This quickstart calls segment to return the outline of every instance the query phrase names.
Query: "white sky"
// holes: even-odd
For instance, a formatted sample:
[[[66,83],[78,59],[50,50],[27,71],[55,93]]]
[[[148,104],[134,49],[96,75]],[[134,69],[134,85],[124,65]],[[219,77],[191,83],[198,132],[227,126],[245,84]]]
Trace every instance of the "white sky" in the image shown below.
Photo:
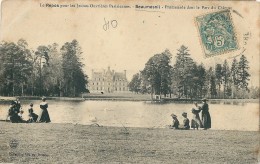
[[[91,69],[100,69],[109,67],[119,72],[126,70],[129,81],[133,74],[143,69],[145,64],[151,56],[157,53],[162,53],[167,47],[174,57],[179,47],[183,44],[189,47],[192,58],[198,63],[203,62],[206,66],[210,66],[214,63],[228,58],[231,66],[231,61],[230,57],[239,55],[240,50],[227,54],[205,59],[203,53],[200,43],[198,32],[194,20],[196,16],[215,11],[213,10],[159,10],[162,12],[151,12],[137,11],[133,8],[129,9],[104,9],[82,8],[75,9],[71,8],[41,8],[39,3],[46,3],[46,2],[11,0],[5,0],[2,5],[2,18],[0,35],[2,40],[17,42],[18,38],[24,38],[28,43],[30,48],[34,49],[40,45],[47,45],[56,42],[61,46],[65,43],[74,39],[78,40],[82,48],[86,74],[91,75]],[[257,15],[259,15],[259,4],[252,2],[222,2],[175,2],[170,4],[176,6],[182,5],[213,6],[222,6],[231,7],[240,13],[244,18],[232,13],[233,20],[240,46],[243,47],[242,43],[243,33],[250,32],[251,38],[245,47],[246,49],[245,54],[250,63],[250,72],[252,75],[250,84],[259,86],[259,21]],[[103,30],[104,18],[107,20],[117,20],[118,23],[117,28],[110,28],[106,31]],[[77,3],[86,4],[91,3],[86,1],[77,1]],[[65,1],[64,4],[76,3],[76,1]],[[55,2],[60,4],[63,1],[52,1],[53,5]],[[130,5],[140,4],[132,1]],[[98,4],[102,4],[101,0]]]

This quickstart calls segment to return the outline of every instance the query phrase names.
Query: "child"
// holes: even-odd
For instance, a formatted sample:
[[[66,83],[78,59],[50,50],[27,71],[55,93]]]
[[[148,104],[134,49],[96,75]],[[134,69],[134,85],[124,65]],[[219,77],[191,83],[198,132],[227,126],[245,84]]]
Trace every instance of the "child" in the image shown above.
[[[38,117],[38,115],[33,112],[33,103],[30,103],[30,108],[28,109],[29,117],[28,123],[29,121],[29,123],[36,122]]]
[[[171,114],[171,115],[173,119],[173,123],[170,128],[173,129],[179,129],[179,122],[176,115],[175,114]]]
[[[21,109],[19,113],[18,114],[18,118],[19,116],[18,122],[22,123],[27,122],[23,119],[23,115],[24,111],[22,110]]]
[[[188,118],[187,119],[187,114],[188,113],[184,112],[182,114],[183,118],[184,116],[183,125],[180,129],[185,130],[189,130],[190,128],[189,122],[190,122]]]

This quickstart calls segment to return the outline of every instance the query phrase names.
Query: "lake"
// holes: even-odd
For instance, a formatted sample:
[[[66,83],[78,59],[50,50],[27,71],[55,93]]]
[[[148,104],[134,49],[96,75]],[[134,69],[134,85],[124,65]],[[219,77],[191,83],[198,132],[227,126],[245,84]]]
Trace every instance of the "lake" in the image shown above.
[[[157,128],[162,128],[172,123],[171,112],[177,115],[181,124],[183,119],[181,115],[183,111],[188,113],[188,117],[191,121],[192,115],[191,110],[194,104],[175,103],[155,104],[150,102],[134,101],[95,101],[91,100],[85,101],[72,101],[52,100],[48,100],[49,105],[48,109],[52,123],[62,123],[85,124],[87,125],[95,123],[104,126],[142,127]],[[232,103],[228,104],[220,103],[209,103],[209,109],[212,120],[212,129],[223,130],[234,130],[253,131],[257,131],[259,126],[259,103]],[[35,100],[29,101],[25,100],[21,102],[24,112],[24,118],[28,119],[28,109],[30,101],[34,103],[34,110],[37,115],[40,110],[39,106],[40,100]],[[0,104],[0,120],[5,120],[9,106],[8,104]]]

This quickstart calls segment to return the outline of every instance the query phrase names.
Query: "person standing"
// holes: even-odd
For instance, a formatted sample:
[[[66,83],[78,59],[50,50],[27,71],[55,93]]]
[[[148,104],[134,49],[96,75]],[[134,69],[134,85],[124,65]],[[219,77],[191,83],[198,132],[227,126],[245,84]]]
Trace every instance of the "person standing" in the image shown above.
[[[201,108],[198,106],[197,102],[194,103],[195,107],[191,109],[193,110],[192,111],[193,117],[191,121],[191,128],[195,129],[196,127],[197,131],[199,127],[202,128],[202,124],[199,114],[201,112]]]
[[[20,113],[21,108],[21,104],[19,98],[20,97],[17,97],[15,103],[15,109],[16,113]]]
[[[202,100],[203,104],[201,108],[202,112],[202,123],[204,130],[206,130],[210,128],[211,128],[211,117],[209,112],[209,108],[207,103],[207,99],[204,99]]]
[[[44,97],[43,96],[42,101],[40,104],[41,111],[38,117],[37,122],[43,122],[47,123],[51,122],[47,108],[48,108],[48,103],[46,101],[46,97]]]

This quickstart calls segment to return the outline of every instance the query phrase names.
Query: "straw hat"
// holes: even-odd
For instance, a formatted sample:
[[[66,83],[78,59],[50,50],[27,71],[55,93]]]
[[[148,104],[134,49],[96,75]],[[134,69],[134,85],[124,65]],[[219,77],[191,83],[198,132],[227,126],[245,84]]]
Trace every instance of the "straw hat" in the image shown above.
[[[188,113],[184,112],[183,111],[182,116],[187,116],[187,114]]]
[[[178,117],[174,114],[172,114],[170,115],[174,118]]]

